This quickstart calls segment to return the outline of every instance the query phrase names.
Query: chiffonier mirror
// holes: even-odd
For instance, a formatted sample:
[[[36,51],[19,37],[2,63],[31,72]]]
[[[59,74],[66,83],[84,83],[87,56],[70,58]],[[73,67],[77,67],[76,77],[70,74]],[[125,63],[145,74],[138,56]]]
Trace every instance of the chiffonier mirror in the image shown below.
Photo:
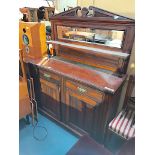
[[[88,9],[86,8],[77,7],[54,16],[51,19],[53,35],[53,39],[52,43],[56,52],[57,56],[58,56],[78,62],[90,65],[90,66],[112,71],[113,73],[121,75],[126,73],[127,67],[129,60],[132,48],[134,37],[134,20],[129,18],[112,13],[92,6],[91,5]],[[85,54],[89,52],[89,56]],[[73,54],[75,58],[71,58]]]
[[[124,32],[125,31],[109,30],[105,30],[90,28],[73,27],[61,26],[57,26],[58,38],[58,39],[63,41],[68,40],[79,42],[84,42],[92,44],[104,45],[105,46],[121,48],[123,40]]]

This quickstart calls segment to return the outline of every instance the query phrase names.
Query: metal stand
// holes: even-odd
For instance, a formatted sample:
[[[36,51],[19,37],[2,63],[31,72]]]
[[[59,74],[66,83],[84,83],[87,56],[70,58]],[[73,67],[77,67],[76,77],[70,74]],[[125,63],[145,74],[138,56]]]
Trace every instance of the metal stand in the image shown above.
[[[30,124],[29,115],[26,115],[26,124]]]
[[[34,126],[35,119],[38,123],[38,111],[37,102],[35,98],[34,85],[33,78],[29,78],[31,79],[28,79],[29,86],[30,96],[30,100],[32,112],[32,123]]]

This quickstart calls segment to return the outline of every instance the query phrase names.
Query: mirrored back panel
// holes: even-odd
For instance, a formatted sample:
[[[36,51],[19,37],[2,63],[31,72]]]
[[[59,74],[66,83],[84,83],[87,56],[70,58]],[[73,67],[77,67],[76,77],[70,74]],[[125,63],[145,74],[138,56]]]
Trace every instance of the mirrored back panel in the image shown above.
[[[57,29],[58,39],[60,39],[82,42],[86,42],[86,43],[102,45],[112,47],[121,48],[122,46],[123,39],[124,33],[124,31],[118,30],[106,30],[90,28],[83,28],[75,27],[61,26],[57,26]]]

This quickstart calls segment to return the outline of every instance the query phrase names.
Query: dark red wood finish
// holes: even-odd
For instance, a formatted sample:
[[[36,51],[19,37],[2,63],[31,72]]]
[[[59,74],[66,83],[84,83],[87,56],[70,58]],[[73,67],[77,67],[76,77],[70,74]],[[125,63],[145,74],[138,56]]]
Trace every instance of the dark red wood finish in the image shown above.
[[[135,22],[133,19],[122,16],[94,7],[90,6],[88,12],[87,12],[85,7],[84,10],[79,7],[74,8],[70,10],[51,17],[51,21],[53,33],[52,38],[53,40],[62,41],[68,43],[90,47],[100,48],[101,49],[106,50],[131,54],[132,47],[134,39],[134,28]],[[58,39],[57,25],[58,26],[63,26],[89,28],[105,30],[123,30],[124,34],[123,43],[121,48],[111,47],[95,44],[89,44],[85,42],[77,42],[70,40]],[[82,63],[83,64],[85,59],[89,65],[94,66],[101,68],[105,68],[105,63],[104,65],[99,59],[98,55],[98,54],[94,53],[93,51],[89,50],[90,55],[91,55],[98,58],[89,58],[88,60],[88,55],[80,55],[81,49],[72,49],[73,53],[72,56],[74,57],[74,61]],[[102,58],[105,59],[109,60],[113,61],[114,59],[115,64],[111,62],[106,63],[108,64],[106,65],[111,67],[107,68],[105,69],[107,69],[120,74],[125,74],[127,69],[127,65],[129,61],[130,57],[124,60],[123,59],[121,65],[120,63],[120,59],[116,59],[116,58],[110,54],[108,59],[107,59],[107,56],[103,55],[102,54]],[[60,45],[53,45],[54,48],[58,56],[68,59],[73,59],[68,57],[71,57],[70,50],[67,46],[68,52],[67,52],[65,48]],[[78,11],[80,11],[81,9],[83,14],[80,16],[78,16]],[[93,14],[92,15],[88,15],[89,10],[93,10]],[[79,55],[78,55],[74,53],[78,53]],[[81,60],[82,57],[84,60]],[[99,63],[99,65],[95,64]]]
[[[76,133],[87,133],[99,142],[103,142],[105,137],[109,121],[115,116],[120,98],[121,90],[126,77],[126,68],[130,57],[134,36],[134,20],[132,19],[121,16],[93,7],[89,7],[89,10],[94,10],[93,14],[90,17],[89,12],[86,8],[82,9],[80,18],[77,14],[81,7],[77,7],[75,8],[52,17],[51,16],[52,32],[52,38],[56,41],[66,41],[58,39],[56,27],[60,25],[95,28],[101,29],[120,30],[124,30],[125,34],[123,40],[123,44],[120,49],[108,47],[101,45],[94,45],[70,41],[67,41],[67,43],[98,48],[101,49],[116,52],[128,53],[129,55],[126,59],[107,54],[97,53],[90,50],[76,49],[65,46],[52,44],[57,56],[49,59],[45,58],[33,60],[25,59],[25,62],[33,64],[39,68],[38,76],[40,77],[40,82],[37,84],[40,85],[40,91],[41,103],[40,109],[45,113],[72,129]],[[117,20],[113,19],[118,16]]]

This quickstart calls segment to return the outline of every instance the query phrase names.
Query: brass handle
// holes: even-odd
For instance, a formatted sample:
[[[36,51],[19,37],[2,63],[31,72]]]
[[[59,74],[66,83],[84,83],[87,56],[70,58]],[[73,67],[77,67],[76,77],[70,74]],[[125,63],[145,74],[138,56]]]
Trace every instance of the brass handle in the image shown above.
[[[86,89],[79,87],[77,87],[78,91],[82,93],[85,93],[86,91]]]
[[[45,73],[44,72],[44,77],[48,78],[52,77],[51,76]]]

